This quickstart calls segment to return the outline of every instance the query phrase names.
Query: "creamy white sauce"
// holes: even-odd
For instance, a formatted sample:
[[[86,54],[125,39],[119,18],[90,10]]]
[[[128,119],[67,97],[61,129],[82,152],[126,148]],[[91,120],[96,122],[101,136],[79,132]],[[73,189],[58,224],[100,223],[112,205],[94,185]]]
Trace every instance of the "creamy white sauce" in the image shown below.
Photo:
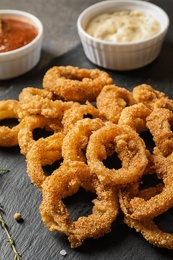
[[[86,28],[86,32],[90,35],[98,39],[113,42],[133,42],[141,40],[145,40],[159,33],[160,29],[161,29],[160,24],[150,13],[139,11],[133,10],[135,11],[122,10],[124,11],[117,11],[108,13],[104,13],[97,16],[89,22]]]

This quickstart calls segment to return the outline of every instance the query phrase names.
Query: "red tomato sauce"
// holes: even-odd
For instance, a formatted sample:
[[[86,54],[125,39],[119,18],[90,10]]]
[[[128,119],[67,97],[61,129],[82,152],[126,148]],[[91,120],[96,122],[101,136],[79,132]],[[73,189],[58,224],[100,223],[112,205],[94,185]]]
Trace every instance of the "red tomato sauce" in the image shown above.
[[[5,52],[6,52],[17,49],[26,45],[29,43],[37,36],[38,32],[37,28],[33,25],[22,20],[10,18],[3,18],[1,19],[2,23],[2,32],[0,32],[0,53]]]

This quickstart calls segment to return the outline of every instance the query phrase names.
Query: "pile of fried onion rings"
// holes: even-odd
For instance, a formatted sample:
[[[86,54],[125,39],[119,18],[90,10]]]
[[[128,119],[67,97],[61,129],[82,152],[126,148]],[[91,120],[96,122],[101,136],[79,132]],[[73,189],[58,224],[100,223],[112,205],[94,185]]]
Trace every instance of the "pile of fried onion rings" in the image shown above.
[[[49,230],[62,232],[67,236],[72,248],[80,247],[87,238],[98,238],[110,232],[112,224],[116,219],[121,210],[124,215],[124,223],[138,232],[152,245],[173,250],[173,234],[160,229],[154,220],[173,207],[173,101],[163,93],[146,84],[135,86],[131,92],[113,83],[113,79],[106,72],[96,69],[86,69],[69,66],[55,66],[46,72],[43,79],[43,88],[25,87],[19,95],[19,100],[0,100],[0,146],[10,147],[18,145],[22,155],[26,157],[27,171],[30,181],[43,193],[40,208],[41,217],[45,225]],[[81,216],[76,220],[72,220],[64,199],[73,195],[78,192],[80,188],[95,194],[92,211],[88,216]],[[149,148],[143,135],[148,132],[152,138],[153,146]],[[47,176],[43,167],[51,165],[60,162]],[[18,121],[16,125],[11,128],[3,123],[9,119],[14,119]],[[48,134],[36,138],[35,133],[37,129],[39,133],[43,130]],[[156,181],[151,184],[146,177],[155,177]],[[108,158],[112,158],[113,162],[106,164]]]

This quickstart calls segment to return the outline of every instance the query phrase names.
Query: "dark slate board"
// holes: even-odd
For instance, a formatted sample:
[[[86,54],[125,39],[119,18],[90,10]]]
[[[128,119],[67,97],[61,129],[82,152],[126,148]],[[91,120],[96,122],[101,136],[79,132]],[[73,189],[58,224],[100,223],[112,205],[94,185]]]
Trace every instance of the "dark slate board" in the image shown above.
[[[41,220],[39,210],[39,206],[41,202],[41,194],[36,187],[32,185],[26,171],[26,165],[24,156],[20,155],[19,147],[11,148],[4,148],[0,147],[0,167],[7,167],[11,171],[0,176],[0,204],[2,204],[6,213],[4,217],[8,225],[10,233],[14,239],[18,250],[22,256],[22,260],[48,260],[57,259],[90,260],[103,259],[110,260],[114,259],[119,260],[143,260],[148,259],[157,260],[161,259],[166,260],[172,259],[172,252],[164,249],[156,248],[145,241],[140,234],[129,228],[123,222],[121,213],[112,226],[112,232],[102,238],[94,240],[92,239],[85,241],[84,245],[76,249],[71,249],[65,235],[48,231],[44,226]],[[146,83],[150,84],[155,88],[164,92],[173,99],[173,69],[172,65],[173,49],[173,37],[169,35],[164,44],[161,54],[153,63],[144,68],[128,72],[107,71],[113,78],[115,83],[130,90],[135,86],[139,84]],[[18,99],[18,95],[23,87],[32,86],[42,88],[42,77],[48,69],[55,65],[70,65],[88,68],[97,68],[88,61],[84,55],[81,45],[79,45],[67,53],[55,59],[49,64],[39,71],[36,68],[24,76],[11,80],[0,82],[0,99]],[[0,260],[8,260],[13,259],[13,254],[11,249],[6,240],[6,234],[0,229]],[[13,218],[14,212],[20,212],[25,220],[21,223],[17,223]],[[79,206],[85,211],[90,208],[86,201]],[[78,214],[76,210],[80,207],[74,203],[73,213],[74,217]],[[59,253],[62,249],[66,250],[67,255],[63,256]],[[80,202],[83,195],[79,194],[76,198]],[[173,212],[169,211],[169,216],[172,222]]]

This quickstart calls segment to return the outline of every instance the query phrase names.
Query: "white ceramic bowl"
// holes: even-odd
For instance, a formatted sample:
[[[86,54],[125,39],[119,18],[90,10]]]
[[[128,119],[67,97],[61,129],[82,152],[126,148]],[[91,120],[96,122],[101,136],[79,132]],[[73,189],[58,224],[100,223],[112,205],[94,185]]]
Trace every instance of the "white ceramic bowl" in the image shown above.
[[[151,3],[143,1],[133,0],[120,0],[122,1],[114,0],[108,1],[103,1],[93,5],[89,7],[82,12],[78,18],[77,25],[78,33],[80,37],[84,52],[87,58],[93,63],[104,68],[115,70],[130,70],[139,68],[144,66],[152,62],[159,54],[169,26],[169,18],[165,11],[159,7]],[[128,43],[124,43],[110,42],[102,40],[97,39],[87,34],[85,30],[87,25],[90,20],[99,14],[112,11],[125,10],[138,10],[148,12],[156,18],[160,22],[161,28],[160,32],[156,35],[146,40]]]
[[[4,80],[13,78],[21,75],[29,71],[39,62],[40,58],[42,44],[43,34],[43,26],[41,22],[38,18],[31,14],[23,11],[17,10],[0,10],[0,18],[7,17],[23,19],[34,25],[38,30],[38,34],[34,40],[23,47],[11,51],[5,52],[0,53],[0,80]]]

